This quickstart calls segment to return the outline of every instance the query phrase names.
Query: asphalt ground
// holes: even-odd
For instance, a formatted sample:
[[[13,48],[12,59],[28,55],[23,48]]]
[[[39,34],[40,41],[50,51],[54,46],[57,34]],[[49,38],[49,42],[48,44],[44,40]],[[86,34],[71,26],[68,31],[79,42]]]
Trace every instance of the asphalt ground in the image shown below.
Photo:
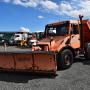
[[[7,72],[2,72],[1,70],[0,75],[0,90],[90,90],[90,60],[81,59],[77,59],[69,69],[65,70],[63,70],[57,71],[57,75],[55,76],[47,75],[39,74],[23,73]],[[29,49],[24,49],[13,47],[8,47],[7,50],[13,50],[11,51],[18,50],[31,50],[28,48]],[[0,51],[4,49],[2,48],[4,47],[0,46]]]
[[[0,51],[6,51],[4,50],[9,51],[13,51],[11,52],[16,51],[31,51],[31,48],[27,47],[23,47],[15,46],[6,46],[6,50],[4,46],[0,46]]]

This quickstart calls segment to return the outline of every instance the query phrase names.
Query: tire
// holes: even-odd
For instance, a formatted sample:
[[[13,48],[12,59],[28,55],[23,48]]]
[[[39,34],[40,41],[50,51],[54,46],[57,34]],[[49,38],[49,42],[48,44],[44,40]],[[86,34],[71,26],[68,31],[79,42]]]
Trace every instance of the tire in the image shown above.
[[[86,60],[90,60],[90,57],[89,57],[87,52],[85,52],[84,56]],[[90,54],[89,53],[89,55],[90,55]]]
[[[58,54],[57,59],[57,65],[58,69],[66,69],[70,67],[72,65],[73,61],[73,54],[71,50],[67,49],[64,50],[60,53]]]

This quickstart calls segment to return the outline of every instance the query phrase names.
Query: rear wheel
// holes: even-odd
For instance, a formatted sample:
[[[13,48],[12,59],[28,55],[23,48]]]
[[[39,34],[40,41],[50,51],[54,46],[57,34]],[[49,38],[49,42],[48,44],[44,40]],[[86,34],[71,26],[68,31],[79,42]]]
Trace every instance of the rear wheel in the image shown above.
[[[73,61],[73,54],[71,50],[67,49],[64,50],[60,53],[59,53],[57,57],[58,57],[57,60],[58,69],[66,69],[70,67],[72,65]]]

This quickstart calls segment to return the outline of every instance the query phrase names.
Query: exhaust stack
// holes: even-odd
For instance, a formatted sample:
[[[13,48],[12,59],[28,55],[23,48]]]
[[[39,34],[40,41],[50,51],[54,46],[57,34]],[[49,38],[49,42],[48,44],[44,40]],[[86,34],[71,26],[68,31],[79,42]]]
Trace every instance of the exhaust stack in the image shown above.
[[[84,40],[83,27],[83,20],[82,22],[83,15],[79,15],[80,23],[80,48],[83,52],[84,48]]]

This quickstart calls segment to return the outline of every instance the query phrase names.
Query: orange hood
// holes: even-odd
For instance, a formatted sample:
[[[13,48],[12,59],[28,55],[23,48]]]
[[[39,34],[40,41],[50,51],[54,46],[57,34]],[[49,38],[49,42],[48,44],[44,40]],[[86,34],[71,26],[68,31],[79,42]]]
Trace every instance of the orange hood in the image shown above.
[[[51,39],[52,35],[50,38],[50,36],[48,37],[43,39],[38,42],[37,45],[41,46],[48,45],[50,51],[57,51],[58,48],[66,36],[54,36],[52,42]],[[50,42],[51,40],[51,44]]]

